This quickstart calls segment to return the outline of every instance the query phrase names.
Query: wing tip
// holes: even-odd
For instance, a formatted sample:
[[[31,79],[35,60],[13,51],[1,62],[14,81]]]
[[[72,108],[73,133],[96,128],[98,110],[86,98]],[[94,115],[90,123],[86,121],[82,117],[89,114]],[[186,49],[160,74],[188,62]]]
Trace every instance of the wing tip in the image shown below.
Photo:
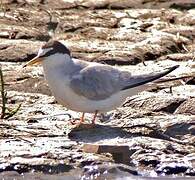
[[[155,75],[151,76],[152,75],[148,76],[148,78],[140,82],[133,84],[135,85],[130,85],[123,88],[122,90],[124,90],[135,87],[141,85],[146,84],[146,83],[154,81],[170,73],[179,67],[179,65],[174,65],[176,66],[169,67],[164,69],[163,72],[159,73],[154,76]]]
[[[166,69],[168,69],[168,70],[172,71],[178,68],[179,68],[180,65],[175,65]]]

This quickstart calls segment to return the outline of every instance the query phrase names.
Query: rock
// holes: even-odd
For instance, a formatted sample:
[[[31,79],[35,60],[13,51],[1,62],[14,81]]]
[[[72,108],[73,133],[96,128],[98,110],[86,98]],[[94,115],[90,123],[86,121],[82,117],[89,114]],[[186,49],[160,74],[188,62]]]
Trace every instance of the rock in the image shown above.
[[[194,151],[194,96],[194,55],[193,51],[195,47],[194,38],[194,1],[190,0],[154,1],[141,0],[137,1],[123,1],[99,0],[95,1],[77,0],[72,1],[68,0],[49,1],[32,0],[22,1],[2,0],[0,15],[0,65],[3,71],[5,86],[8,97],[6,107],[11,108],[21,104],[19,111],[12,117],[0,120],[0,178],[8,178],[13,179],[13,177],[27,179],[69,179],[96,178],[105,179],[128,178],[132,179],[159,176],[179,177],[194,176],[195,172]],[[84,124],[75,126],[71,122],[75,121],[80,117],[80,113],[71,111],[60,105],[56,102],[44,78],[42,68],[37,66],[21,69],[23,63],[34,57],[40,46],[50,39],[62,40],[71,51],[73,57],[95,62],[106,63],[123,70],[127,70],[134,74],[141,74],[158,71],[170,66],[181,65],[178,69],[157,81],[149,84],[148,89],[138,95],[131,97],[119,108],[103,115],[98,116],[96,125]],[[86,123],[90,122],[92,115],[86,113]]]
[[[108,177],[112,179],[115,178],[129,178],[134,179],[135,176],[132,175],[140,175],[140,174],[135,168],[131,168],[127,166],[121,164],[117,165],[113,165],[103,164],[104,165],[87,166],[86,166],[84,170],[83,175],[82,177],[87,179],[91,177],[103,177],[101,178],[106,179]]]
[[[195,98],[190,98],[192,99],[189,99],[181,104],[177,109],[175,112],[175,114],[186,114],[184,113],[188,114],[195,115]]]
[[[173,94],[163,94],[159,96],[159,94],[157,95],[152,94],[154,93],[149,93],[144,96],[138,96],[138,97],[128,101],[127,99],[126,103],[122,106],[127,107],[135,108],[140,109],[141,109],[154,112],[158,112],[160,111],[170,113],[174,113],[175,111],[181,104],[183,102],[187,99],[179,97],[174,97]],[[142,99],[139,99],[140,98]]]
[[[41,46],[42,43],[40,42],[36,42],[24,40],[10,40],[0,39],[0,57],[1,61],[8,62],[18,62],[27,61],[33,58],[36,54],[37,49]]]
[[[108,153],[112,154],[113,158],[117,164],[118,163],[129,164],[130,162],[130,156],[129,147],[127,146],[107,145],[103,145],[97,144],[99,145],[91,144],[84,144],[83,149],[84,152],[91,153]]]
[[[184,163],[176,163],[172,162],[172,163],[163,164],[162,166],[160,165],[157,167],[156,172],[161,174],[165,174],[169,175],[170,174],[175,174],[184,173],[188,170],[189,171],[193,170],[191,169],[193,168]]]
[[[11,21],[3,21],[1,20],[0,34],[0,38],[20,39],[29,39],[44,40],[46,41],[50,39],[51,38],[47,31],[46,30],[42,28],[40,32],[40,27],[38,28],[33,28],[29,26],[25,26],[25,27],[19,24],[14,23]]]

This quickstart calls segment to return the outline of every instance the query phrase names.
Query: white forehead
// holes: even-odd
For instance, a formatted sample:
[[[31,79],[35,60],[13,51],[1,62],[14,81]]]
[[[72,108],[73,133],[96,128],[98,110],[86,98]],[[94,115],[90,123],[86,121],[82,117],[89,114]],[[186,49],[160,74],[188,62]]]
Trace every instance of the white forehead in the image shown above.
[[[38,52],[38,56],[40,56],[45,54],[49,51],[53,49],[54,48],[45,48],[47,49],[40,48]]]

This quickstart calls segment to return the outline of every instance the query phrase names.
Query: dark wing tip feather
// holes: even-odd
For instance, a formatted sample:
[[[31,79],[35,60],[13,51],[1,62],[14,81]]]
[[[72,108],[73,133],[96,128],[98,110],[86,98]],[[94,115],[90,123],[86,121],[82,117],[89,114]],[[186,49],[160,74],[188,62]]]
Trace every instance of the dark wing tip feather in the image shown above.
[[[146,78],[141,81],[139,79],[138,82],[130,85],[128,85],[121,90],[124,90],[135,87],[151,82],[160,78],[170,73],[179,67],[179,65],[175,65],[175,66],[168,68],[166,68],[164,72],[161,72],[154,75],[153,74],[149,74],[144,77]]]

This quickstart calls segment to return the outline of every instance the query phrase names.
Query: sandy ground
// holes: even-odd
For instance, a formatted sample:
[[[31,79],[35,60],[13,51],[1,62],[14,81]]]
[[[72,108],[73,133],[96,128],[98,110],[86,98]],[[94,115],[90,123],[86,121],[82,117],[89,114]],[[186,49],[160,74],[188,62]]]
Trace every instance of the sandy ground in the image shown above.
[[[86,178],[114,179],[127,177],[133,179],[151,177],[167,178],[178,177],[182,178],[188,176],[191,180],[195,174],[195,76],[194,48],[195,44],[195,2],[191,0],[152,1],[144,0],[135,1],[88,0],[60,1],[16,0],[2,0],[0,11],[0,63],[3,71],[8,100],[7,107],[14,108],[21,104],[19,111],[12,118],[0,120],[0,177],[35,179],[61,179],[65,178],[74,179]],[[78,128],[71,124],[71,120],[79,118],[80,113],[71,111],[60,105],[55,101],[43,76],[43,72],[40,66],[22,69],[22,64],[34,57],[39,47],[50,39],[61,40],[71,51],[73,57],[96,62],[109,64],[121,69],[130,70],[133,74],[159,71],[166,67],[179,64],[179,68],[167,76],[162,78],[163,82],[157,83],[138,95],[128,98],[124,104],[116,110],[103,114],[98,117],[97,125],[89,129],[84,125]],[[88,114],[85,121],[90,122],[92,115]]]

